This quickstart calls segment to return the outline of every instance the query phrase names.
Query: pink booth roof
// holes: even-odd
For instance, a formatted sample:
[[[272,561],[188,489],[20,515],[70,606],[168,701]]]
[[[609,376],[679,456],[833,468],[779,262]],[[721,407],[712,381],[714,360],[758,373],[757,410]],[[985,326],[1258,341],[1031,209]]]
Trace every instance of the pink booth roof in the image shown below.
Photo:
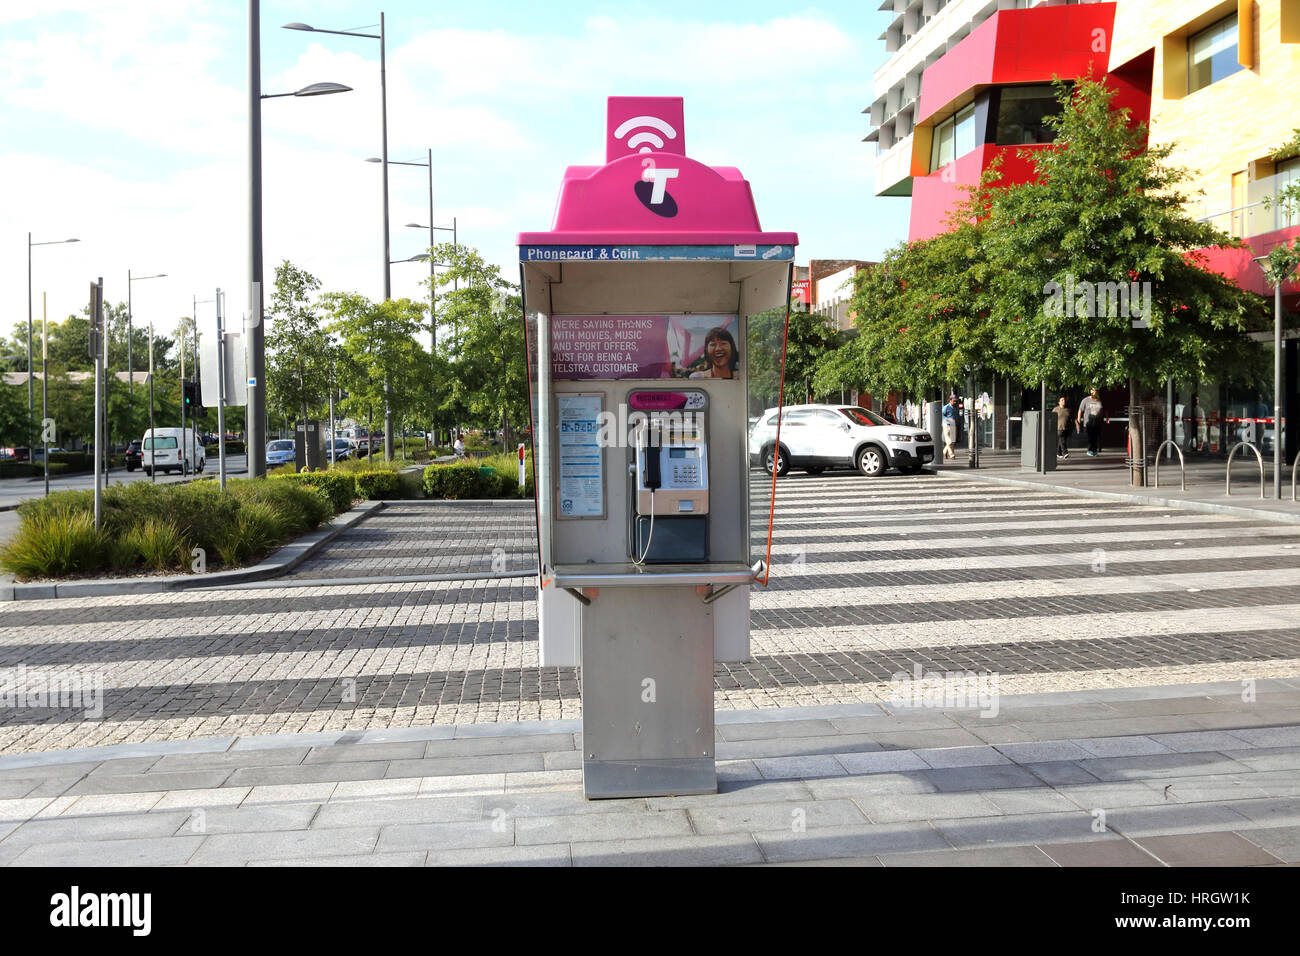
[[[565,170],[552,231],[519,233],[518,245],[725,245],[730,244],[797,245],[797,233],[762,231],[749,185],[737,168],[708,166],[679,154],[651,152],[626,155],[601,166],[573,166]]]

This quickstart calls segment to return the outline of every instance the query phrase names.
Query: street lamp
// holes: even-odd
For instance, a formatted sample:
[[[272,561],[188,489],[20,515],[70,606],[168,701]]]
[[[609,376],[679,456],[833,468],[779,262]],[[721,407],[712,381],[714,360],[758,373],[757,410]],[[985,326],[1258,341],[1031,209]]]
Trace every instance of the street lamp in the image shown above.
[[[390,238],[389,211],[387,118],[386,99],[386,64],[385,15],[381,10],[377,34],[370,34],[357,31],[319,29],[300,22],[285,24],[284,29],[374,39],[379,40],[380,60],[381,108],[381,137],[383,248],[383,301],[391,300]],[[391,414],[391,400],[389,378],[385,375],[385,458],[391,461],[393,448],[393,428]]]
[[[249,0],[249,59],[249,234],[249,271],[250,289],[249,310],[245,318],[245,342],[249,387],[246,428],[247,432],[248,472],[251,477],[264,477],[266,473],[265,450],[265,350],[263,320],[263,291],[261,120],[261,100],[286,96],[305,97],[347,92],[350,87],[334,83],[315,83],[288,94],[262,94],[260,78],[260,0]]]
[[[28,421],[28,450],[29,460],[34,446],[33,439],[32,425],[34,417],[33,347],[32,342],[33,334],[32,301],[32,248],[36,246],[44,246],[79,242],[78,238],[71,238],[64,240],[40,242],[33,243],[30,230],[28,236],[28,287],[27,360],[29,412]]]

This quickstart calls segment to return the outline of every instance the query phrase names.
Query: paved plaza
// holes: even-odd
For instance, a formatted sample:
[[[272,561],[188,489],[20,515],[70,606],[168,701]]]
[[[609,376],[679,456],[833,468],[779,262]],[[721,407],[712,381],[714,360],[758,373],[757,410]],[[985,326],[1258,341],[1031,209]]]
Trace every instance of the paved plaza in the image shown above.
[[[798,710],[722,711],[717,727],[718,795],[589,801],[582,797],[578,720],[204,739],[0,758],[0,865],[736,865],[834,862],[873,866],[960,865],[1071,866],[1272,866],[1300,860],[1300,682],[1258,681],[1246,702],[1239,683],[1003,697],[996,717],[969,708],[845,705]]]
[[[12,602],[0,606],[0,667],[103,681],[102,715],[72,708],[0,707],[0,864],[789,864],[836,861],[869,865],[1274,865],[1300,861],[1300,527],[980,483],[950,474],[868,480],[846,474],[781,480],[769,587],[753,591],[753,661],[715,667],[719,795],[587,802],[581,795],[580,685],[575,669],[538,667],[535,594],[532,567],[535,523],[529,504],[394,503],[341,536],[291,576],[259,586],[172,594]],[[976,701],[949,698],[942,676],[976,674]]]
[[[792,476],[780,482],[770,588],[753,590],[753,660],[715,668],[716,704],[720,711],[889,701],[893,674],[913,671],[994,671],[1002,694],[1300,676],[1300,527],[1078,498],[1051,492],[988,485],[950,476],[886,477],[872,482],[848,474],[822,477]],[[395,504],[349,531],[294,576],[268,587],[147,595],[12,602],[0,605],[0,668],[75,669],[104,681],[103,716],[90,720],[74,709],[0,708],[0,753],[196,738],[577,718],[581,713],[578,675],[573,668],[539,668],[534,580],[529,577],[384,583],[385,574],[498,568],[515,574],[531,565],[533,513],[527,504],[433,506]],[[374,583],[322,584],[323,575]]]

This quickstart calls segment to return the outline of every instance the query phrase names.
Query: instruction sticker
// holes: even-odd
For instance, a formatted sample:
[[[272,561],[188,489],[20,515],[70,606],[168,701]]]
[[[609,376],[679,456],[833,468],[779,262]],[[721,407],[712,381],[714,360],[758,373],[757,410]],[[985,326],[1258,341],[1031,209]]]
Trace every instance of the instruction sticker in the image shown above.
[[[582,394],[558,394],[558,445],[559,481],[558,509],[560,518],[579,518],[604,517],[603,450],[599,444],[600,418],[603,408],[603,396]]]

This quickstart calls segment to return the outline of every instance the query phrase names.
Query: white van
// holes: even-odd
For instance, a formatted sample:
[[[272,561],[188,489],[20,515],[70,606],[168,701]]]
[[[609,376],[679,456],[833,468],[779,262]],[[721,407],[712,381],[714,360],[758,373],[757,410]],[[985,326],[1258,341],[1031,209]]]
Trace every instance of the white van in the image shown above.
[[[158,428],[145,431],[142,443],[142,465],[146,474],[152,476],[155,470],[165,472],[174,470],[183,473],[201,473],[205,467],[204,449],[193,428]]]

